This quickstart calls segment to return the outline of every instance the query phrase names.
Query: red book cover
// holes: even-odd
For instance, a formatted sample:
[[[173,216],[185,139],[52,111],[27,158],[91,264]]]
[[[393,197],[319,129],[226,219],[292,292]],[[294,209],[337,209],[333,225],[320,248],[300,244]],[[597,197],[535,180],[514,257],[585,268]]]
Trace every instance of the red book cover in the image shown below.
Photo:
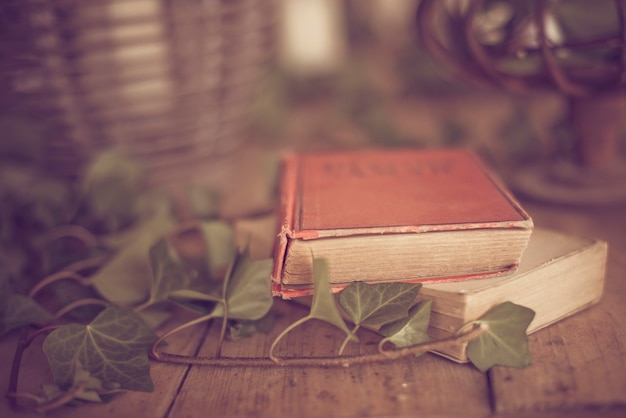
[[[290,240],[308,240],[350,236],[378,234],[419,234],[428,232],[492,228],[496,229],[511,228],[532,229],[532,220],[513,197],[470,150],[458,149],[440,149],[422,150],[371,150],[290,154],[283,159],[281,182],[281,223],[275,255],[273,278],[275,294],[283,294],[283,269]]]

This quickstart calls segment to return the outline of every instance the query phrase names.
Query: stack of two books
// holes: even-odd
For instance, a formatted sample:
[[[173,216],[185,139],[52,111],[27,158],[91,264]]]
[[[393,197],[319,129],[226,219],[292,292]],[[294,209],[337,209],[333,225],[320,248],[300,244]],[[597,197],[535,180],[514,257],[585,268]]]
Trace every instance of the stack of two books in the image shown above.
[[[478,318],[495,305],[508,301],[533,309],[536,314],[527,331],[533,332],[596,303],[602,295],[608,244],[600,240],[572,236],[553,231],[534,228],[531,218],[512,195],[472,152],[466,150],[442,149],[436,150],[377,150],[349,152],[294,154],[284,159],[281,184],[281,228],[275,248],[275,263],[272,279],[273,293],[287,299],[311,295],[312,291],[312,256],[327,259],[331,284],[336,291],[356,281],[375,283],[397,281],[423,283],[419,299],[433,301],[429,334],[435,339],[450,336],[464,324]],[[456,361],[466,361],[464,346],[438,353]]]

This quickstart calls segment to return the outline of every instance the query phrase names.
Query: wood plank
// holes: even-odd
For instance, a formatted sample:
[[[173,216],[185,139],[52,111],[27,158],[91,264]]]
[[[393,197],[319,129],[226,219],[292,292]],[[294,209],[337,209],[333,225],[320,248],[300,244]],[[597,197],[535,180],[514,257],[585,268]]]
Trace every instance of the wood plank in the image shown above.
[[[626,269],[626,208],[570,209],[527,205],[528,210],[538,226],[557,228],[574,233],[603,238],[609,242],[609,256],[604,296],[598,305],[536,333],[530,337],[532,351],[534,356],[533,365],[523,370],[496,368],[491,373],[495,412],[508,414],[535,411],[555,411],[570,410],[607,412],[616,408],[622,413],[626,411],[626,306],[623,302],[626,297],[626,284],[623,273]]]
[[[129,392],[118,395],[110,402],[106,404],[90,404],[75,408],[62,408],[46,414],[47,417],[80,418],[88,416],[92,418],[131,417],[137,416],[154,417],[165,417],[188,371],[188,367],[155,362],[151,362],[150,372],[156,389],[152,393],[138,392]],[[53,384],[53,378],[45,356],[41,348],[44,338],[38,338],[26,351],[23,358],[20,378],[19,391],[37,394],[42,384]],[[0,341],[0,368],[2,372],[0,378],[0,393],[5,394],[8,388],[8,378],[17,340],[17,335],[13,335]],[[197,351],[198,346],[202,339],[202,334],[198,334],[197,330],[190,329],[177,334],[177,338],[168,342],[168,349],[173,350],[178,353],[190,355]],[[41,415],[27,410],[13,411],[8,401],[4,396],[0,403],[0,417],[7,417],[17,416],[26,418],[31,417],[41,417]],[[178,317],[173,323],[182,319]],[[184,318],[188,314],[181,313]]]
[[[430,354],[417,358],[413,357],[397,361],[340,368],[246,367],[222,368],[193,366],[171,411],[171,416],[203,416],[209,410],[217,416],[300,417],[340,416],[344,417],[377,416],[409,416],[419,412],[433,414],[440,413],[486,415],[490,413],[488,381],[485,376],[469,365],[460,365]],[[280,355],[320,356],[334,354],[344,336],[341,332],[319,321],[313,321],[290,333],[279,347]],[[270,343],[281,329],[306,313],[305,307],[280,301],[274,307],[282,314],[271,333],[224,345],[224,356],[266,356]],[[360,334],[361,344],[348,346],[352,354],[375,350],[377,338],[370,331]],[[209,337],[202,349],[201,355],[213,355],[214,346]],[[452,387],[455,395],[450,396]]]

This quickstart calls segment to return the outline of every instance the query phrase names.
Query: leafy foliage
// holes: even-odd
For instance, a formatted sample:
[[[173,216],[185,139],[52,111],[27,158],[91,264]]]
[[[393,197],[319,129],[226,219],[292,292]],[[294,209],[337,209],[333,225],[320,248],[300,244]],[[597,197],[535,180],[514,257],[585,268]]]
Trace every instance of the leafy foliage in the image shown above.
[[[381,345],[388,341],[392,343],[399,348],[411,346],[423,343],[429,341],[429,337],[427,332],[430,321],[431,306],[432,302],[428,300],[412,307],[407,317],[399,319],[393,322],[386,324],[380,329],[380,333],[386,337],[381,341]]]
[[[194,218],[205,220],[211,220],[217,218],[219,211],[219,197],[216,191],[208,189],[196,184],[191,184],[187,191],[189,198],[190,209]]]
[[[273,263],[271,259],[254,260],[250,258],[247,247],[242,253],[238,252],[224,281],[222,297],[226,304],[217,305],[214,313],[217,317],[226,315],[222,311],[226,305],[228,317],[232,319],[249,320],[257,320],[265,316],[271,307],[273,302],[270,286],[270,275]]]
[[[72,386],[64,390],[55,384],[50,384],[42,385],[43,396],[38,398],[38,402],[44,405],[64,397],[68,397],[67,402],[68,405],[76,405],[80,403],[103,403],[102,393],[110,392],[103,387],[101,380],[92,376],[79,362],[76,365]]]
[[[79,363],[91,376],[102,381],[102,386],[108,389],[118,388],[141,391],[153,391],[153,385],[149,372],[148,350],[156,339],[155,335],[135,313],[115,307],[104,309],[89,325],[71,324],[60,327],[48,335],[44,342],[43,349],[48,359],[57,385],[62,389],[66,389],[73,384]]]
[[[355,282],[340,292],[339,303],[350,319],[355,324],[354,333],[361,325],[376,327],[407,317],[409,308],[413,305],[421,284],[393,283],[367,284],[363,282]],[[343,351],[348,341],[347,338],[339,351]]]
[[[346,335],[346,340],[351,340],[358,341],[358,338],[350,330],[343,319],[334,299],[330,286],[330,282],[328,276],[328,267],[326,259],[313,258],[312,262],[313,264],[314,290],[313,299],[310,311],[308,315],[294,322],[279,334],[273,342],[268,356],[278,363],[281,360],[275,356],[273,352],[275,348],[285,335],[304,323],[314,319],[318,319],[334,326],[343,331]]]
[[[24,295],[13,293],[10,288],[6,280],[0,280],[0,336],[4,335],[12,330],[25,325],[40,324],[46,323],[52,319],[52,315],[31,298]]]
[[[467,355],[471,362],[483,373],[495,365],[522,368],[528,366],[531,362],[532,357],[529,349],[526,331],[535,314],[531,309],[510,302],[506,302],[496,306],[476,321],[486,331],[481,335],[467,344]]]
[[[339,302],[341,306],[355,325],[365,325],[373,327],[377,327],[406,317],[409,309],[414,303],[422,284],[396,283],[382,283],[373,285],[362,282],[355,282],[343,290],[339,296]]]
[[[357,340],[356,336],[349,330],[339,311],[333,298],[328,275],[328,267],[326,259],[313,259],[313,265],[314,287],[314,294],[311,311],[307,317],[309,319],[318,319],[333,325],[343,331],[347,337],[353,340]]]
[[[200,229],[203,235],[207,247],[206,260],[209,277],[212,279],[222,278],[228,267],[233,261],[234,235],[232,227],[223,221],[209,221],[200,223]]]
[[[165,239],[163,237],[149,249],[150,262],[152,275],[152,283],[149,302],[155,302],[167,300],[172,291],[188,287],[192,281],[189,273],[184,267]]]
[[[272,266],[272,259],[252,260],[248,253],[247,249],[237,253],[223,282],[221,293],[212,292],[208,293],[192,289],[181,289],[171,293],[172,298],[179,301],[186,301],[207,302],[211,304],[215,304],[210,316],[215,317],[222,317],[226,316],[230,319],[253,321],[259,320],[267,314],[272,305],[273,301],[270,289],[270,274]]]
[[[91,283],[102,296],[109,301],[122,305],[130,305],[143,302],[150,295],[152,279],[150,261],[148,256],[149,250],[163,235],[174,227],[175,223],[173,219],[167,215],[160,215],[147,220],[137,227],[127,239],[126,243],[104,266],[91,276]]]
[[[81,188],[90,214],[103,223],[107,230],[117,230],[135,220],[139,207],[138,203],[142,190],[145,174],[141,166],[134,160],[119,151],[107,151],[97,155],[91,163],[82,177]]]

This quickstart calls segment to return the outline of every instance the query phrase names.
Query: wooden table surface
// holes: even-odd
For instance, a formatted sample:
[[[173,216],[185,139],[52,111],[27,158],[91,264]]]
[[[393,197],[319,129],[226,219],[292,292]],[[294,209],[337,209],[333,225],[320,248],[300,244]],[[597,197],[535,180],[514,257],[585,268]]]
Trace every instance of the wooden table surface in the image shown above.
[[[240,367],[222,368],[174,365],[152,362],[151,372],[155,385],[154,393],[124,393],[107,404],[65,408],[48,414],[54,417],[232,417],[356,417],[371,416],[398,417],[421,416],[591,416],[626,416],[626,220],[626,206],[595,208],[570,208],[522,201],[538,226],[602,238],[610,242],[605,294],[600,304],[529,336],[534,359],[532,365],[522,370],[497,367],[485,375],[468,364],[458,364],[432,354],[385,363],[354,366],[347,368]],[[320,322],[313,322],[290,334],[281,349],[308,355],[324,355],[334,353],[343,336],[334,329]],[[292,303],[277,301],[275,308],[282,315],[269,335],[261,335],[226,345],[224,354],[236,356],[265,356],[273,338],[288,323],[307,313],[303,308]],[[170,339],[167,351],[188,354],[212,355],[214,347],[213,331],[201,325]],[[53,382],[39,345],[35,343],[24,356],[20,388],[36,390],[39,384]],[[4,339],[0,344],[0,390],[5,393],[16,339]],[[361,337],[364,343],[352,349],[367,351],[374,348],[374,337],[365,333]],[[12,411],[4,399],[0,407],[0,416],[29,416],[29,413]]]
[[[497,367],[484,375],[469,364],[458,364],[433,354],[383,363],[352,366],[348,368],[240,367],[221,368],[177,365],[151,362],[151,374],[155,387],[154,393],[127,393],[117,396],[108,404],[65,408],[48,414],[52,417],[88,417],[97,418],[130,417],[269,417],[273,418],[340,417],[487,416],[565,416],[569,417],[626,416],[626,234],[626,205],[605,207],[571,207],[521,200],[537,226],[607,240],[609,248],[605,293],[599,304],[531,335],[532,365],[523,370]],[[344,335],[328,325],[314,321],[289,334],[281,345],[280,352],[307,356],[335,355]],[[307,314],[307,310],[295,303],[276,300],[274,308],[280,315],[271,332],[225,345],[223,353],[228,356],[267,356],[269,346],[279,332],[296,319]],[[198,325],[168,339],[167,352],[213,356],[217,329]],[[24,353],[20,390],[36,392],[42,383],[51,383],[53,379],[42,351],[40,338]],[[5,394],[16,341],[15,337],[0,340],[0,392]],[[407,117],[405,126],[414,126],[415,131],[424,132],[434,104],[430,101],[423,112],[408,111],[402,105],[394,109],[394,114]],[[322,119],[294,116],[290,139],[307,138]],[[377,337],[363,330],[360,344],[349,345],[348,355],[376,350]],[[497,110],[505,107],[489,98],[481,117],[469,117],[490,127],[498,126],[482,116],[498,114]],[[245,191],[238,193],[248,206],[264,207],[263,196]],[[7,399],[0,401],[0,417],[39,415],[10,410]],[[252,168],[252,175],[240,177],[248,189],[263,189]],[[473,112],[482,106],[478,97],[463,109]],[[235,198],[227,207],[236,215],[239,203]],[[480,137],[489,137],[491,131],[479,130]],[[348,131],[346,142],[353,136]]]

